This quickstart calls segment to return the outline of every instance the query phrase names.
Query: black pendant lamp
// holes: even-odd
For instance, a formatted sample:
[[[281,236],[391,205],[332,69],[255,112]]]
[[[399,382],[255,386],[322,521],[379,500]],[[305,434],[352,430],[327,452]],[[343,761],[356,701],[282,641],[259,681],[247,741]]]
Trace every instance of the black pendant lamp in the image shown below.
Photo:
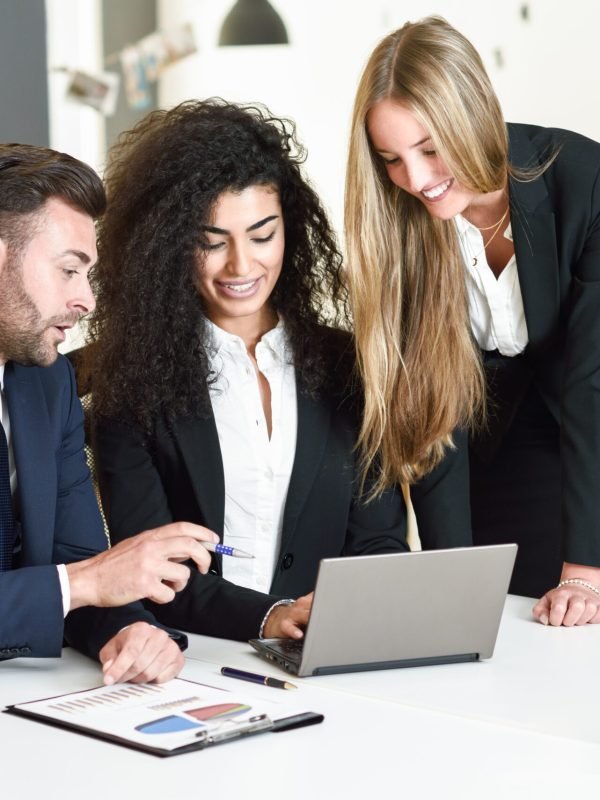
[[[282,19],[268,0],[237,0],[226,17],[222,25],[218,42],[220,46],[259,45],[285,44],[289,42],[287,32]]]

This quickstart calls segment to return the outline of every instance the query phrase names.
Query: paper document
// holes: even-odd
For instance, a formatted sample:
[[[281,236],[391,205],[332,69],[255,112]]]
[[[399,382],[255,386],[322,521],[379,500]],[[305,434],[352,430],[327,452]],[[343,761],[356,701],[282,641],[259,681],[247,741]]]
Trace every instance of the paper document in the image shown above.
[[[271,730],[275,720],[297,714],[301,709],[281,699],[257,698],[246,691],[220,689],[183,679],[175,679],[165,684],[122,684],[97,688],[15,705],[5,710],[9,713],[18,714],[117,742],[121,744],[164,756],[200,749],[210,745]]]

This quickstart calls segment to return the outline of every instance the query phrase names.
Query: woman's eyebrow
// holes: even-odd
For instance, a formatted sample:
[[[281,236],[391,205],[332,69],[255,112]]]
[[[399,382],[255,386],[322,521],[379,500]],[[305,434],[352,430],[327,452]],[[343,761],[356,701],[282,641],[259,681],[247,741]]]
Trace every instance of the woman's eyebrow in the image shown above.
[[[251,232],[263,226],[273,220],[278,219],[278,215],[271,215],[254,223],[246,229],[246,232]],[[230,231],[226,229],[210,225],[202,225],[202,230],[206,232],[221,235],[229,235]]]

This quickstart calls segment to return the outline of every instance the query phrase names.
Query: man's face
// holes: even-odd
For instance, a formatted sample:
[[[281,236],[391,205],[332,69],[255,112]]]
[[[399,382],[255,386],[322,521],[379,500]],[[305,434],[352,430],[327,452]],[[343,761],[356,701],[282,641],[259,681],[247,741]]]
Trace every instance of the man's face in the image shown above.
[[[5,242],[0,239],[0,363],[12,360],[27,365],[49,366],[57,359],[57,346],[66,339],[66,330],[74,326],[81,317],[94,309],[95,302],[89,283],[89,272],[97,258],[95,229],[93,220],[86,214],[73,208],[60,199],[49,199],[32,220],[34,231],[20,253],[8,253]]]

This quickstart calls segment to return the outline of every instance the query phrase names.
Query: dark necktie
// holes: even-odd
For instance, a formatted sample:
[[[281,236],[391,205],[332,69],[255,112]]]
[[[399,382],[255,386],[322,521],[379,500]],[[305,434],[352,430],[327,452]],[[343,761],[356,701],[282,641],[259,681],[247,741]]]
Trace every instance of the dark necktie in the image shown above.
[[[12,566],[12,554],[14,545],[15,521],[12,503],[7,440],[4,428],[0,420],[0,572],[10,570]]]

